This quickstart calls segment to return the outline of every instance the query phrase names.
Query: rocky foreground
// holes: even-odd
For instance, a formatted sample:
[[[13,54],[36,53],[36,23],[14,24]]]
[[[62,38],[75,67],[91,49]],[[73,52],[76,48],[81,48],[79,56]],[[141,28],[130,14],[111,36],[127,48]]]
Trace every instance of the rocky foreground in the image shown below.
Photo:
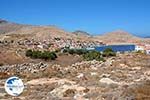
[[[50,65],[41,63],[33,64],[34,63],[8,66],[0,66],[0,75],[1,79],[0,86],[0,99],[3,100],[150,100],[150,56],[142,54],[138,54],[121,54],[116,57],[109,58],[104,62],[94,61],[96,60],[90,61],[84,61],[80,62],[64,67],[57,64]],[[16,75],[22,78],[25,85],[25,89],[23,93],[18,97],[12,97],[5,93],[3,85],[7,77],[11,76]],[[13,70],[16,69],[16,71]]]

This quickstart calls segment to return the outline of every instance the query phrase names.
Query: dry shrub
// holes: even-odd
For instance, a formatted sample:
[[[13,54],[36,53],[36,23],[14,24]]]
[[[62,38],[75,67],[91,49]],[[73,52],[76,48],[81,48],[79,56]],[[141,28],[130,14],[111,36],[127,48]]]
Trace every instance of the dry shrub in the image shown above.
[[[10,75],[8,73],[4,72],[0,72],[0,79],[8,78]]]
[[[75,89],[69,89],[67,90],[63,93],[64,98],[65,97],[73,97],[76,91]]]

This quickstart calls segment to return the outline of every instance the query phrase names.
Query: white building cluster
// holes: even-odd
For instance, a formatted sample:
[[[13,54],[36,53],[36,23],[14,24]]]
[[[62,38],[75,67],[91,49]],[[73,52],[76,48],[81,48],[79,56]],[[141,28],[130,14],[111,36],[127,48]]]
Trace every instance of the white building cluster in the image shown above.
[[[135,50],[138,51],[142,51],[146,53],[146,54],[150,54],[150,44],[138,44],[135,46]]]

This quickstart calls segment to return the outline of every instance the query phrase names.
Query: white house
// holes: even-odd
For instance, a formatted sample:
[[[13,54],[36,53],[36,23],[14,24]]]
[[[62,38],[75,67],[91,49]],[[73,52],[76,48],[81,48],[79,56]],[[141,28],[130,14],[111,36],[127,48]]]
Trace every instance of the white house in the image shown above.
[[[135,47],[135,51],[144,51],[144,47],[139,45],[136,45]]]
[[[149,54],[150,56],[150,50],[146,50],[146,54]]]
[[[148,44],[145,45],[146,54],[150,54],[150,45]]]

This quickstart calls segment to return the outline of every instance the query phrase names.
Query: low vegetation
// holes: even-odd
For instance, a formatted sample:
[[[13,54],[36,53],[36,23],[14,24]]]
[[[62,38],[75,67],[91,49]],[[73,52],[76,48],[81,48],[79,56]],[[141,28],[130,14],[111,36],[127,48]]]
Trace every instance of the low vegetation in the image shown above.
[[[146,54],[146,51],[139,50],[134,53],[141,54]]]
[[[50,60],[54,60],[58,57],[57,56],[55,52],[46,51],[42,51],[44,52],[38,50],[34,51],[36,50],[27,50],[26,52],[26,56],[31,58],[38,59]]]
[[[104,61],[104,58],[103,58],[101,53],[96,51],[89,51],[89,52],[83,55],[83,58],[86,60],[90,61],[91,60]]]
[[[91,60],[104,61],[104,57],[107,57],[116,56],[116,53],[110,48],[105,49],[102,53],[94,50],[89,51],[85,49],[73,49],[65,48],[63,51],[63,53],[67,53],[73,55],[81,55],[84,59],[85,60],[89,61]],[[26,56],[34,59],[39,59],[50,60],[54,60],[58,57],[57,56],[55,52],[46,51],[42,51],[44,52],[37,50],[27,50],[26,52]]]
[[[86,60],[90,61],[91,60],[104,61],[104,57],[107,57],[116,56],[116,53],[110,48],[105,49],[102,53],[94,50],[89,51],[85,49],[72,49],[66,48],[66,50],[65,48],[63,52],[66,53],[68,53],[72,55],[74,54],[81,55],[83,56],[84,60]]]
[[[72,54],[73,56],[73,54],[82,55],[88,53],[88,50],[84,49],[73,49],[65,48],[63,52],[66,53]]]
[[[103,57],[107,57],[116,56],[116,54],[111,48],[107,48],[103,51],[102,55]]]

